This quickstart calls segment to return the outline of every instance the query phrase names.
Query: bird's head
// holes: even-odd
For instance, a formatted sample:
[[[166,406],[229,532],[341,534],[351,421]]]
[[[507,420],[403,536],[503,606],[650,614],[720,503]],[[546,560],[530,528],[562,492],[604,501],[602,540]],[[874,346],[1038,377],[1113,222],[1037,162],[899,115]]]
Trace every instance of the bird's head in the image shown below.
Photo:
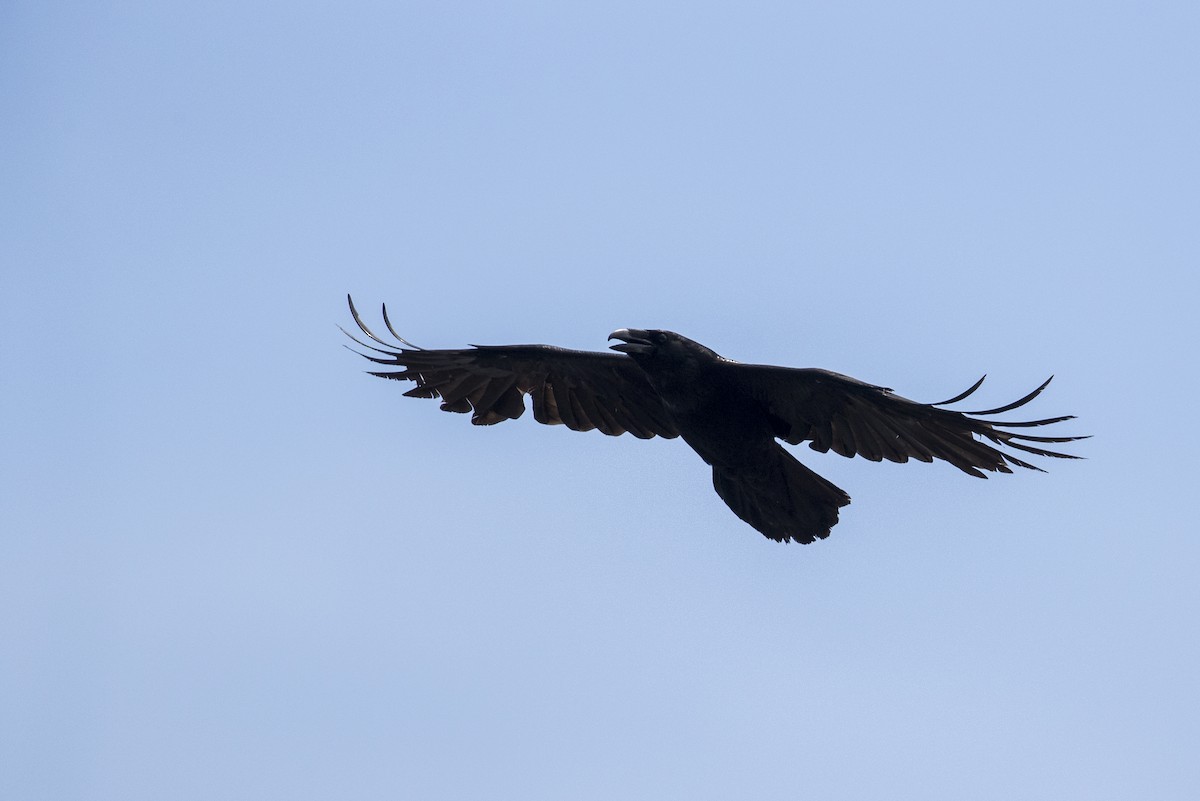
[[[720,358],[716,353],[694,341],[673,332],[663,330],[619,329],[609,335],[608,340],[618,339],[620,343],[609,346],[613,350],[628,354],[640,362],[650,362],[681,361],[690,357]]]

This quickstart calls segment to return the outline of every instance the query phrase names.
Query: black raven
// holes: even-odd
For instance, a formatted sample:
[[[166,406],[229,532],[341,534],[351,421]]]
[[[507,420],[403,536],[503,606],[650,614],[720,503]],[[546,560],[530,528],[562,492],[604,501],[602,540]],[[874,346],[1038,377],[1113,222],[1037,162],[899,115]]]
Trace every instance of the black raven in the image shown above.
[[[970,475],[986,479],[983,471],[1012,473],[1010,465],[1041,470],[993,444],[1044,457],[1080,458],[1041,447],[1085,438],[1077,436],[1036,436],[1008,431],[1058,423],[1074,416],[1002,423],[973,416],[1002,414],[1028,403],[1045,389],[1050,379],[1016,402],[983,411],[961,412],[940,408],[963,400],[980,387],[983,378],[955,397],[933,404],[919,403],[894,394],[892,390],[822,369],[743,364],[722,357],[705,346],[667,330],[618,329],[609,336],[615,353],[579,351],[544,345],[472,346],[468,349],[425,350],[398,336],[383,306],[383,321],[398,343],[386,342],[364,324],[348,295],[352,317],[373,346],[345,333],[374,354],[359,354],[390,369],[370,374],[417,384],[405,396],[440,399],[443,411],[472,412],[472,423],[485,426],[520,417],[525,410],[524,395],[531,395],[535,421],[615,436],[627,432],[641,438],[681,436],[713,469],[714,489],[736,515],[772,540],[808,543],[827,537],[849,495],[799,462],[775,440],[796,444],[807,441],[814,450],[895,462],[944,460]]]

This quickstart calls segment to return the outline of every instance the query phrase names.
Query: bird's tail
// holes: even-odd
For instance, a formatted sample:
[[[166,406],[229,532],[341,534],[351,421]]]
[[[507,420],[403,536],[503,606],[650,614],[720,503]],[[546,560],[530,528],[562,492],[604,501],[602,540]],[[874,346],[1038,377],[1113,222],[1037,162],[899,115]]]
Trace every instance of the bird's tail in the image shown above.
[[[751,465],[726,466],[713,465],[713,479],[716,492],[736,515],[769,538],[778,541],[808,543],[827,537],[838,520],[839,508],[850,503],[850,498],[844,491],[806,467],[777,443],[772,442],[762,453],[762,459]]]

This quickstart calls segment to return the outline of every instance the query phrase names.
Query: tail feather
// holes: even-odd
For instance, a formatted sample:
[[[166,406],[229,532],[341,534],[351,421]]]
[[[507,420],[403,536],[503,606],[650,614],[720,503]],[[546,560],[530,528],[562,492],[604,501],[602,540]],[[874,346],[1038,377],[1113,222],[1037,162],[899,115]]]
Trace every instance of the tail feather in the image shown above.
[[[850,498],[844,491],[806,467],[778,444],[774,443],[763,452],[761,461],[750,465],[727,466],[713,465],[714,489],[737,516],[772,540],[785,542],[794,541],[806,544],[828,536],[832,527],[838,522],[839,508],[850,503]]]

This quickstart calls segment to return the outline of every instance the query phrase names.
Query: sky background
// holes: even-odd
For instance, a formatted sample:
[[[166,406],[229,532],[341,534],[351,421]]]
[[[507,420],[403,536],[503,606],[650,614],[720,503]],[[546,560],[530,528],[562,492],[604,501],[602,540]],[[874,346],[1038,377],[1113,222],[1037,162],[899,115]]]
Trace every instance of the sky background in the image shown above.
[[[1196,267],[1200,260],[1200,6],[1192,2],[826,3],[53,3],[9,1],[0,11],[0,798],[136,801],[235,799],[1193,799],[1200,796],[1200,533],[1196,529]],[[342,348],[348,291],[373,323],[384,300],[401,334],[424,347],[540,342],[600,350],[615,327],[670,327],[738,360],[834,369],[933,402],[989,374],[976,408],[1008,402],[1057,374],[1031,413],[1079,415],[1063,432],[1096,434],[1075,449],[1089,459],[979,482],[945,465],[872,463],[792,450],[854,497],[830,539],[811,546],[773,544],[736,519],[712,491],[710,471],[682,442],[582,434],[523,420],[483,429],[362,373],[367,364]]]

